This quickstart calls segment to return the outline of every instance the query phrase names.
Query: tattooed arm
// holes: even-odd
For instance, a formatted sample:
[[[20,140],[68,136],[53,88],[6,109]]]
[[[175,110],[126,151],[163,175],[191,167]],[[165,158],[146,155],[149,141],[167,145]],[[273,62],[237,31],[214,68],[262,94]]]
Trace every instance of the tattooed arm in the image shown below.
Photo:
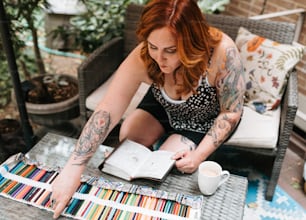
[[[148,78],[147,71],[140,57],[140,49],[142,45],[140,44],[137,48],[133,50],[120,66],[117,71],[110,85],[106,94],[101,102],[100,102],[95,111],[88,121],[83,129],[75,148],[65,166],[58,176],[52,184],[52,194],[51,198],[55,200],[53,207],[54,211],[54,218],[57,218],[64,209],[71,197],[77,189],[80,183],[80,178],[85,169],[87,163],[96,151],[98,147],[106,138],[109,133],[119,121],[127,107],[141,82],[149,82]]]
[[[197,164],[204,160],[224,142],[231,134],[235,129],[241,117],[243,109],[243,100],[245,88],[244,69],[240,58],[239,53],[235,45],[231,45],[222,49],[223,59],[219,59],[217,64],[218,68],[217,74],[215,78],[215,84],[219,101],[220,107],[220,113],[215,120],[213,125],[207,134],[203,139],[196,150],[198,157],[196,160],[196,164]],[[221,58],[222,56],[217,56]]]
[[[205,160],[226,140],[236,127],[241,117],[243,109],[243,99],[245,88],[244,73],[242,63],[240,59],[238,51],[233,42],[227,36],[218,48],[215,48],[215,50],[211,65],[213,65],[209,74],[208,80],[214,80],[214,84],[210,83],[216,87],[220,107],[220,111],[212,126],[197,147],[196,147],[192,141],[183,137],[173,145],[177,148],[182,143],[187,150],[181,150],[176,153],[173,159],[177,160],[176,165],[179,170],[183,172],[190,173],[196,171],[200,163]],[[168,138],[166,142],[170,139]]]
[[[214,147],[217,147],[225,141],[233,131],[236,127],[241,117],[243,109],[243,100],[245,88],[244,72],[242,64],[237,49],[233,47],[226,48],[225,57],[225,68],[220,71],[216,78],[216,85],[220,107],[220,114],[216,119],[211,129],[209,130],[208,135],[210,137]]]
[[[77,189],[80,183],[80,178],[84,170],[87,163],[96,151],[98,146],[102,143],[107,136],[110,130],[110,123],[111,121],[109,113],[103,110],[95,111],[85,126],[76,145],[74,150],[70,158],[61,172],[52,185],[52,200],[54,200],[52,207],[54,210],[54,218],[58,218],[58,217],[69,201],[71,197]]]
[[[72,159],[73,165],[79,166],[82,165],[86,165],[97,149],[97,148],[105,139],[106,138],[110,128],[110,115],[108,112],[101,110],[98,111],[93,113],[93,114],[84,128],[76,146],[74,152],[73,150]]]

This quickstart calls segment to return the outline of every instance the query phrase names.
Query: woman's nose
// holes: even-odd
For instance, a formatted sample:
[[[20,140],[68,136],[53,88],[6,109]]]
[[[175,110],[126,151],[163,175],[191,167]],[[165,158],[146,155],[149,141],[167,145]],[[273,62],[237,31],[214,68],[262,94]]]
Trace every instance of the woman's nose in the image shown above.
[[[158,52],[157,55],[157,61],[159,62],[165,60],[165,57],[163,52],[161,51],[162,52]]]

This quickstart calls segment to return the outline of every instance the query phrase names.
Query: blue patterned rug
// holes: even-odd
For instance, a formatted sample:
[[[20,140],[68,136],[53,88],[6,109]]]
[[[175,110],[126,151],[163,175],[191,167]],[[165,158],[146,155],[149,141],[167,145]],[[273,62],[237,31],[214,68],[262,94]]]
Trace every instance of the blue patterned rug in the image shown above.
[[[306,220],[306,212],[304,208],[291,197],[279,186],[277,186],[273,199],[271,202],[265,200],[264,195],[266,184],[266,178],[261,174],[253,170],[253,171],[248,173],[248,178],[249,182],[245,208],[244,213],[244,220]]]

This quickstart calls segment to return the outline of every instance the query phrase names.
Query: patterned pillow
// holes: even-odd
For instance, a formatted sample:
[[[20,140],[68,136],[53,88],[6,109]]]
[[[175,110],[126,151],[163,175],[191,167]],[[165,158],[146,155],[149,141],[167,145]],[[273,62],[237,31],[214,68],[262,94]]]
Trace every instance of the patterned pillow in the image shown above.
[[[246,29],[241,27],[238,32],[236,40],[236,44],[239,50],[243,62],[247,77],[246,82],[245,104],[260,113],[265,113],[269,110],[275,109],[279,106],[287,81],[288,73],[302,58],[305,47],[299,44],[295,45],[281,44],[266,38],[253,34]]]

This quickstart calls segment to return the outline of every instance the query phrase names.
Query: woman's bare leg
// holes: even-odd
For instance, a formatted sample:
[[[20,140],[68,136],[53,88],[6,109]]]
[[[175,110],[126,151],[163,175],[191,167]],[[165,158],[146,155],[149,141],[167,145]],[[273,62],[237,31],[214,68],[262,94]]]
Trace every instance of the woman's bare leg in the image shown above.
[[[175,152],[174,159],[175,157],[176,161],[175,165],[177,169],[178,170],[183,173],[192,173],[197,168],[194,166],[197,166],[194,162],[192,154],[196,153],[195,152],[196,145],[194,142],[187,138],[179,134],[171,134],[167,139],[162,145],[159,149],[169,151]]]
[[[196,144],[194,142],[187,138],[179,134],[171,134],[161,146],[160,149],[163,150],[175,152],[178,152],[183,150],[187,150],[191,151],[195,149],[196,148]]]
[[[123,122],[121,126],[119,137],[120,141],[121,141],[126,138],[134,141],[144,145],[150,147],[165,133],[164,129],[158,120],[157,120],[149,113],[141,109],[137,109],[129,115]]]

